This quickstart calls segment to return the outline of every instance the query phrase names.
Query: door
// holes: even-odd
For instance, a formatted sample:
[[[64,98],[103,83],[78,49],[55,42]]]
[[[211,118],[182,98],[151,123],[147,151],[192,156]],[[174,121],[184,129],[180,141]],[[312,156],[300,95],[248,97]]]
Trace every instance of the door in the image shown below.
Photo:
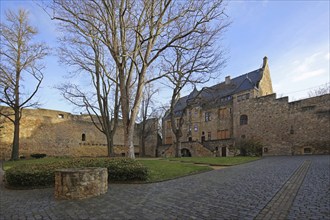
[[[227,151],[226,147],[222,147],[222,157],[226,157],[227,155]]]

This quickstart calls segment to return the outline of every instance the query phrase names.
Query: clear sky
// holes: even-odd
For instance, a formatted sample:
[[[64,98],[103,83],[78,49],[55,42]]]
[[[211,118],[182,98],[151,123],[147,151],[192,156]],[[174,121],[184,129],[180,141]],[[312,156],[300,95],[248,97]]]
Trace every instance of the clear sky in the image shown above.
[[[268,57],[274,91],[276,92],[278,97],[289,96],[290,101],[308,97],[308,91],[330,82],[329,66],[330,60],[329,53],[330,49],[329,38],[330,26],[329,22],[330,18],[329,12],[330,4],[328,0],[301,1],[295,0],[273,0],[243,1],[234,0],[228,2],[227,13],[232,23],[223,38],[222,45],[226,48],[228,57],[227,66],[223,69],[220,78],[208,83],[207,86],[222,82],[225,76],[229,75],[233,78],[261,67],[263,56]],[[44,60],[46,66],[44,82],[42,88],[38,93],[38,97],[42,104],[41,108],[46,108],[73,112],[74,108],[65,101],[54,87],[67,80],[66,75],[69,69],[60,65],[54,48],[53,53]],[[31,24],[39,30],[39,38],[50,46],[56,48],[56,38],[58,34],[55,23],[32,1],[26,0],[0,0],[1,23],[3,22],[5,10],[23,8],[29,10]],[[171,95],[165,91],[159,94],[167,103]]]

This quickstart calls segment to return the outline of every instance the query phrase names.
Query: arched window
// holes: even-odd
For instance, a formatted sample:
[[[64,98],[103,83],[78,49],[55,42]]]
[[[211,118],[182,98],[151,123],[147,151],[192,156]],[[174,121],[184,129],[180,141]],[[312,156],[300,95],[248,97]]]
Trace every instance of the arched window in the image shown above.
[[[240,118],[240,125],[244,125],[248,124],[248,116],[246,115],[241,115]]]
[[[84,132],[82,135],[82,141],[86,141],[86,136]]]

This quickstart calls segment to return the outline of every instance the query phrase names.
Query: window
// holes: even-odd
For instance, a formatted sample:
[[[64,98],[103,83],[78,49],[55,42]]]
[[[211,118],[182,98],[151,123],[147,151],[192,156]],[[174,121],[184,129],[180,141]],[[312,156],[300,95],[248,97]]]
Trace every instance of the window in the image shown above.
[[[222,102],[230,101],[232,98],[232,96],[227,96],[222,98],[219,100]]]
[[[228,129],[224,129],[226,130],[218,130],[218,139],[229,139],[230,138],[230,134]]]
[[[211,112],[205,112],[205,122],[211,121]]]
[[[198,130],[198,125],[196,123],[194,126],[194,131],[197,132]]]
[[[63,119],[64,117],[64,115],[62,114],[58,114],[58,118]]]
[[[166,123],[166,127],[167,129],[171,129],[171,121],[167,121]]]
[[[197,115],[198,113],[198,109],[197,108],[194,110],[194,114]]]
[[[208,132],[208,140],[211,140],[211,132]]]
[[[304,111],[310,111],[314,110],[316,106],[305,106],[301,108],[303,112]]]
[[[82,135],[82,139],[81,137],[82,141],[86,141],[86,136],[84,132]]]
[[[304,154],[311,154],[312,153],[312,149],[310,148],[304,148]]]
[[[242,95],[238,96],[237,95],[237,100],[238,102],[249,99],[250,95],[249,93],[245,94]]]
[[[240,118],[240,125],[244,125],[248,124],[248,116],[246,115],[241,115]]]
[[[223,109],[219,109],[219,118],[221,119],[225,119],[227,116],[227,109],[225,108]]]
[[[176,128],[179,128],[180,123],[180,119],[176,119]]]
[[[192,137],[190,136],[188,139],[189,143],[190,142],[192,141]]]

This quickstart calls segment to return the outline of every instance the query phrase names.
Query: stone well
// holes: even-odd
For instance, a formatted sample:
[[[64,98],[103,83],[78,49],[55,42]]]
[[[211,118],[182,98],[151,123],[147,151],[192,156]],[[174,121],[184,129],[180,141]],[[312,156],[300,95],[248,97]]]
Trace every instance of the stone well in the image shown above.
[[[108,188],[108,175],[107,168],[89,167],[84,168],[80,168],[60,169],[55,171],[55,199],[81,199],[88,198],[100,195],[106,193]]]

